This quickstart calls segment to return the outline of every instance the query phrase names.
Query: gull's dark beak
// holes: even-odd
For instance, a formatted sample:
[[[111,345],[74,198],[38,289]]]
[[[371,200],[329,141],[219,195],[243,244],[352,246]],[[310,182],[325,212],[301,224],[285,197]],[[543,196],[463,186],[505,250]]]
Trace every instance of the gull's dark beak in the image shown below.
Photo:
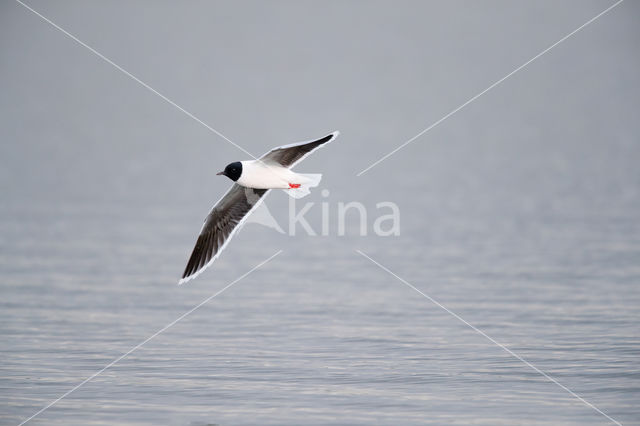
[[[215,175],[225,175],[225,172],[223,171],[219,172]]]

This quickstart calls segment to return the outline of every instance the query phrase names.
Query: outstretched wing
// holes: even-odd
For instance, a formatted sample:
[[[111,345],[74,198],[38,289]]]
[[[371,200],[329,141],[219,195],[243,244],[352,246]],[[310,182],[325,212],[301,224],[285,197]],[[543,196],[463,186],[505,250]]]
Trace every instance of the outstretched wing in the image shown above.
[[[182,284],[194,278],[207,268],[220,254],[243,222],[262,200],[268,189],[253,189],[234,184],[231,188],[214,206],[206,218],[195,246],[179,283]]]
[[[270,162],[274,162],[288,168],[292,167],[316,149],[333,140],[340,134],[336,131],[327,136],[317,140],[296,143],[275,148],[270,151],[261,157],[260,160],[266,163]]]

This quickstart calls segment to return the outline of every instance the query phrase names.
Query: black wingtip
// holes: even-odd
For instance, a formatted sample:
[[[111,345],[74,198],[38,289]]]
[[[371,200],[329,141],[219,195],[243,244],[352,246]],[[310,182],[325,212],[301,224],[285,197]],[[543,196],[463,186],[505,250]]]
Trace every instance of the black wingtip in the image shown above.
[[[336,131],[314,142],[321,144],[328,142],[337,137],[340,133],[339,131]]]

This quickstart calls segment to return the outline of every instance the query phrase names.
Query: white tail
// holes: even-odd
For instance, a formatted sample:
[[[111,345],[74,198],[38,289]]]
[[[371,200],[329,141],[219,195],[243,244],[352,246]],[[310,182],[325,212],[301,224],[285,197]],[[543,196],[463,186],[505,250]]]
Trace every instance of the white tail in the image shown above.
[[[296,199],[302,198],[310,193],[309,188],[318,186],[322,178],[322,174],[298,174],[298,176],[302,178],[300,185],[298,188],[285,189],[288,195]]]

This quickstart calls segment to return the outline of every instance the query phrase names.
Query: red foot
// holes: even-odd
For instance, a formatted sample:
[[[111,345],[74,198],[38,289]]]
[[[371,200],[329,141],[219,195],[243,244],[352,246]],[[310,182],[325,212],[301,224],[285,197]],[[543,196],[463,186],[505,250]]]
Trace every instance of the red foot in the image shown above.
[[[301,184],[297,184],[289,183],[289,187],[292,189],[298,188],[302,185]]]

